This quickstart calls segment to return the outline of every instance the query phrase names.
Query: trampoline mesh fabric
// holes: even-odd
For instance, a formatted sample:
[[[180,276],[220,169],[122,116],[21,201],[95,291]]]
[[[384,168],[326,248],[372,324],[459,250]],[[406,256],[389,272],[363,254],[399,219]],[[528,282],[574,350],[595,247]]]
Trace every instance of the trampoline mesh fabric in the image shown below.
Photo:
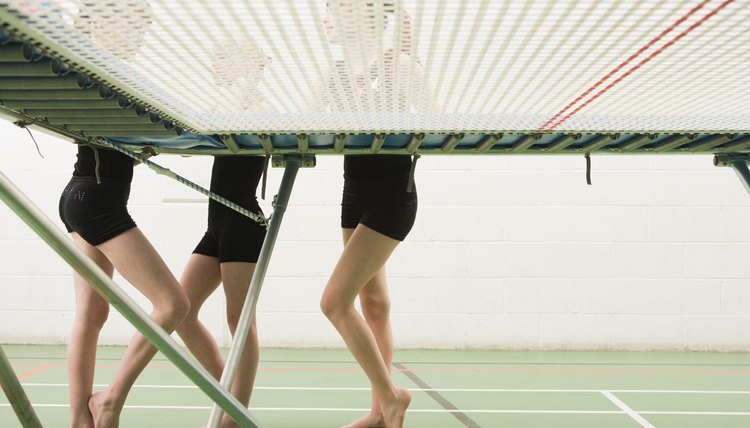
[[[80,1],[5,1],[3,14],[34,29],[33,38],[73,64],[196,132],[341,132],[586,131],[748,131],[750,123],[750,2],[736,0],[648,0],[623,2],[614,0],[529,0],[524,2],[487,0],[333,0],[260,0],[248,1],[144,0]]]

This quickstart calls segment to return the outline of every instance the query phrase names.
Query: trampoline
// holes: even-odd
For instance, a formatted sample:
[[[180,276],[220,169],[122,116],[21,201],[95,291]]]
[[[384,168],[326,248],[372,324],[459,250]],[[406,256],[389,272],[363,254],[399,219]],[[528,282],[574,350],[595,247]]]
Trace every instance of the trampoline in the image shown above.
[[[332,2],[327,14],[324,1],[197,2],[193,1],[133,0],[105,1],[0,1],[0,116],[23,127],[51,132],[72,142],[103,145],[127,153],[158,171],[215,198],[211,193],[138,155],[144,153],[195,155],[264,155],[285,171],[268,225],[268,233],[221,383],[213,380],[65,237],[6,177],[0,174],[0,197],[190,379],[217,403],[210,416],[212,428],[224,410],[244,427],[260,425],[227,391],[233,376],[298,169],[315,165],[315,155],[358,154],[460,155],[567,154],[585,156],[590,165],[592,155],[663,154],[714,154],[714,165],[733,168],[750,193],[750,76],[745,70],[750,52],[750,3],[737,1],[562,1],[494,2],[489,0],[372,2],[376,18],[366,19],[359,8],[348,9],[343,2]],[[25,426],[41,426],[4,356],[0,366],[4,388]],[[328,22],[335,23],[348,43],[332,43]],[[382,38],[371,39],[371,28],[383,28]]]

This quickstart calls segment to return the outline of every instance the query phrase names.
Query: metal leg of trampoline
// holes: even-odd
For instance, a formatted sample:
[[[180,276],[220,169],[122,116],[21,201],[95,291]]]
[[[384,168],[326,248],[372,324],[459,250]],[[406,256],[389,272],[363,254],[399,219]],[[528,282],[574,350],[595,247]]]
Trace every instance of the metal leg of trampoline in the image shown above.
[[[1,346],[0,347],[0,384],[5,393],[21,424],[25,428],[43,428],[39,420],[9,362]]]
[[[714,165],[718,166],[731,167],[735,172],[744,185],[745,189],[750,193],[750,169],[748,169],[748,163],[750,163],[750,155],[743,154],[741,155],[733,155],[729,154],[725,155],[721,154],[714,157]]]
[[[283,162],[285,169],[278,193],[275,199],[275,206],[269,222],[267,231],[251,281],[250,288],[246,297],[231,348],[221,378],[221,385],[230,390],[238,367],[241,354],[244,349],[255,310],[256,305],[275,244],[298,170],[301,166],[310,164],[314,165],[314,157],[299,155],[284,155]],[[214,405],[209,416],[207,428],[217,428],[220,424],[223,413],[219,407]],[[278,165],[278,160],[274,157],[274,165]]]
[[[141,309],[91,260],[76,247],[74,243],[49,220],[5,175],[0,172],[0,198],[76,271],[104,298],[109,302],[162,353],[168,358],[197,386],[230,415],[244,428],[254,428],[260,425],[250,414],[246,407],[241,404],[204,369],[196,364],[190,356],[157,324]]]

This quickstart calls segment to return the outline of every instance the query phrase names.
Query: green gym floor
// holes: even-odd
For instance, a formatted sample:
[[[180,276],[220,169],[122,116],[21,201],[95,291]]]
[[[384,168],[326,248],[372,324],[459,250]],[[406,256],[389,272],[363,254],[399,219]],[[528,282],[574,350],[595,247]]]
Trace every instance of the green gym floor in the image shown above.
[[[632,428],[750,427],[750,354],[742,353],[455,351],[406,351],[397,351],[394,360],[394,376],[397,384],[412,390],[413,400],[406,419],[406,427],[585,427]],[[296,349],[263,349],[255,391],[251,403],[251,412],[267,427],[337,427],[361,416],[368,409],[370,398],[367,380],[346,350]],[[206,423],[210,401],[167,360],[158,355],[141,376],[129,396],[121,421],[121,427],[198,427]],[[45,427],[68,427],[65,351],[64,346],[25,346],[3,345],[4,349]],[[100,390],[112,376],[124,347],[100,347],[94,390]],[[0,399],[0,428],[21,426],[3,395]]]

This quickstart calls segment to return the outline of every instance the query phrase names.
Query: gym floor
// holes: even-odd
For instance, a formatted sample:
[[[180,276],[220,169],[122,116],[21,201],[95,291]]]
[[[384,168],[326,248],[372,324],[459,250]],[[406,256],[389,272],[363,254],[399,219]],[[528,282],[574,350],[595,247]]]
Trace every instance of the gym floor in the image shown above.
[[[396,352],[393,371],[397,385],[409,388],[414,396],[406,421],[406,427],[535,427],[686,428],[699,427],[746,428],[750,426],[750,354],[743,353],[487,351],[449,351],[404,350]],[[347,351],[322,349],[262,349],[260,368],[251,404],[251,413],[267,427],[338,427],[361,416],[369,409],[370,395],[367,379]],[[130,395],[121,419],[121,427],[199,427],[206,423],[210,400],[163,356],[158,355],[140,377]],[[4,349],[45,427],[68,427],[67,384],[64,346],[31,346],[3,345]],[[98,354],[95,390],[101,390],[111,377],[124,349],[120,347],[100,347]],[[20,426],[5,396],[0,396],[0,427]]]

